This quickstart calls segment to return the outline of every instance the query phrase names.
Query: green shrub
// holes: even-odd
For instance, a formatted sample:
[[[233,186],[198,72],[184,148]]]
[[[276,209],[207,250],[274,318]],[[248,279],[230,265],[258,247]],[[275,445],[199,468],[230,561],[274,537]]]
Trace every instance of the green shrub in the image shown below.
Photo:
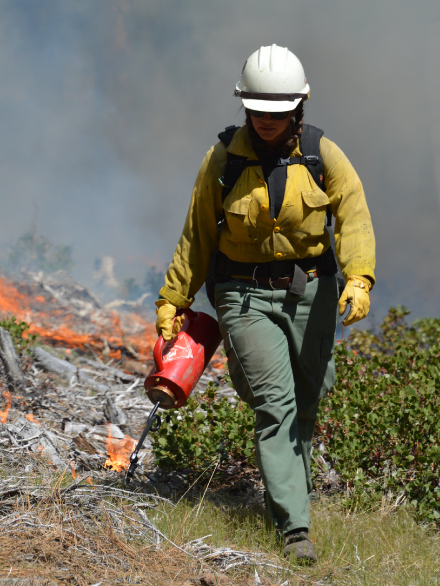
[[[255,416],[248,406],[241,401],[231,405],[225,397],[221,398],[216,394],[214,383],[209,383],[204,394],[191,397],[183,408],[170,412],[160,430],[152,436],[153,451],[159,466],[163,468],[187,468],[199,473],[215,461],[220,465],[227,462],[245,461],[248,465],[255,467],[254,427]]]
[[[357,500],[367,500],[376,495],[386,494],[405,497],[407,501],[414,504],[420,518],[427,521],[440,519],[440,496],[439,473],[440,449],[440,371],[439,367],[440,347],[436,333],[440,325],[440,320],[419,320],[409,327],[404,321],[405,308],[392,309],[382,325],[382,335],[370,346],[371,352],[364,343],[363,352],[350,349],[347,342],[338,344],[336,348],[337,373],[335,386],[321,405],[318,434],[324,442],[328,455]]]
[[[410,325],[405,321],[405,317],[410,314],[407,308],[400,306],[390,309],[380,328],[380,333],[376,334],[368,330],[361,330],[353,329],[348,340],[349,348],[365,356],[370,357],[393,353],[396,343],[400,341],[404,344],[419,344],[426,348],[437,343],[440,338],[440,319],[436,318],[422,318],[415,321]]]
[[[371,504],[371,500],[386,495],[414,504],[420,519],[427,521],[440,519],[440,487],[439,483],[440,453],[440,319],[421,319],[408,326],[405,319],[409,312],[403,307],[391,308],[382,325],[380,333],[354,331],[348,341],[339,342],[335,350],[336,380],[334,388],[321,403],[316,440],[325,444],[327,456],[348,487],[352,503]],[[191,397],[183,409],[173,411],[159,432],[152,435],[153,449],[160,467],[188,468],[197,472],[217,461],[240,461],[255,468],[254,415],[247,405],[242,402],[232,405],[217,396],[214,385],[210,383],[204,395]]]
[[[13,344],[19,354],[28,353],[30,348],[35,344],[38,334],[28,334],[26,338],[22,335],[30,329],[29,324],[23,321],[18,321],[14,315],[0,322],[0,327],[6,330],[10,333]]]

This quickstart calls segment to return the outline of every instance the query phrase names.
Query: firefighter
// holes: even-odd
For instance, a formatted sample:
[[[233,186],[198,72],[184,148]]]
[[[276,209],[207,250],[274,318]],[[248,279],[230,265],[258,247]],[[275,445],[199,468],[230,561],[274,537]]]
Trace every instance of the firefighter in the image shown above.
[[[240,398],[249,404],[256,414],[255,438],[257,462],[265,486],[267,511],[275,527],[285,538],[284,552],[311,563],[317,559],[309,537],[311,480],[310,469],[312,439],[319,403],[335,381],[334,346],[338,304],[341,316],[350,304],[350,311],[342,324],[349,325],[366,317],[369,309],[369,292],[374,284],[375,244],[371,221],[362,185],[350,162],[338,146],[323,136],[319,139],[317,158],[323,172],[318,177],[301,152],[303,133],[318,130],[303,123],[304,103],[311,93],[301,63],[289,49],[273,45],[259,48],[246,62],[234,94],[242,98],[246,114],[246,123],[234,132],[228,147],[223,140],[209,150],[199,170],[184,228],[157,302],[157,331],[167,339],[174,337],[181,328],[183,317],[176,318],[176,309],[189,307],[206,279],[212,258],[214,262],[215,304],[233,383]],[[328,209],[334,218],[335,254],[345,280],[345,287],[340,297],[336,275],[337,268],[325,220]],[[233,186],[224,182],[232,159],[245,161]]]

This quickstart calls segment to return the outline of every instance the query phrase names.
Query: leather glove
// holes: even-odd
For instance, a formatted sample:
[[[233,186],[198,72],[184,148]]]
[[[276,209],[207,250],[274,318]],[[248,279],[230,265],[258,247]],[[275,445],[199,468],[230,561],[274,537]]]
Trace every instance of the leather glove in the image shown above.
[[[348,302],[350,305],[350,311],[348,315],[342,323],[345,327],[365,318],[368,314],[370,305],[369,294],[372,285],[368,278],[356,275],[352,275],[348,280],[339,302],[339,313],[342,316],[346,309]]]
[[[157,316],[156,323],[156,328],[158,335],[162,335],[165,341],[173,339],[180,331],[185,320],[185,315],[183,315],[176,317],[177,307],[172,304],[168,301],[164,299],[160,299],[155,302],[157,308],[156,312]]]

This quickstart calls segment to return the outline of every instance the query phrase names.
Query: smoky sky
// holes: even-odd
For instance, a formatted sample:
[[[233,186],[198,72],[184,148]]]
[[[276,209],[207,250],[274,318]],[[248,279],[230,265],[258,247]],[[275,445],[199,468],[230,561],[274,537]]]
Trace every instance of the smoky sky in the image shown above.
[[[203,0],[3,0],[0,4],[0,186],[1,192],[0,241],[15,239],[36,221],[38,231],[57,243],[74,245],[75,276],[91,285],[95,258],[108,254],[115,258],[119,275],[141,277],[150,263],[165,266],[172,256],[183,225],[194,182],[203,157],[225,126],[244,123],[239,99],[231,96],[246,58],[262,45],[288,46],[302,61],[312,93],[306,105],[306,121],[321,128],[348,155],[364,185],[377,240],[377,284],[372,293],[372,318],[377,320],[390,305],[406,304],[414,316],[438,316],[440,287],[440,5],[438,0],[372,0],[368,2],[341,0],[270,0]]]

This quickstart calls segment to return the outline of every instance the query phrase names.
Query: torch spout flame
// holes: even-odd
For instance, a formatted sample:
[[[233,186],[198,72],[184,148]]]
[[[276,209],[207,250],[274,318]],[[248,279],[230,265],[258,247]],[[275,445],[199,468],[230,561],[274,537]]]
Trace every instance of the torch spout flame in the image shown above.
[[[130,455],[136,445],[136,441],[134,439],[127,435],[122,439],[118,439],[112,438],[111,431],[111,424],[108,424],[109,434],[105,443],[108,455],[109,456],[105,463],[106,468],[119,472],[129,469]]]

